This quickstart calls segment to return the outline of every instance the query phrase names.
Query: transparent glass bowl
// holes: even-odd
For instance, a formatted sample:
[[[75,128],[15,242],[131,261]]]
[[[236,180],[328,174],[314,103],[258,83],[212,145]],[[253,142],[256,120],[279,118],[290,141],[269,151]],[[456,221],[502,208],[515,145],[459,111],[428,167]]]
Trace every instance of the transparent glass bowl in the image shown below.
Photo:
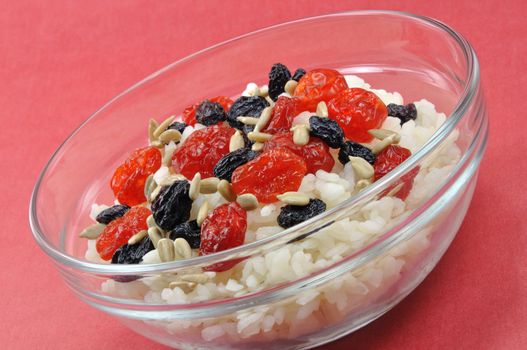
[[[257,349],[301,349],[313,347],[343,336],[367,324],[391,308],[415,288],[434,267],[454,237],[467,211],[476,182],[478,168],[485,146],[487,134],[487,117],[479,80],[479,69],[475,53],[465,39],[443,24],[431,19],[397,12],[364,11],[341,13],[299,20],[260,30],[217,45],[176,62],[147,78],[115,98],[94,114],[64,142],[49,161],[37,182],[31,199],[30,220],[34,236],[41,247],[53,260],[69,286],[87,303],[119,318],[132,329],[158,342],[183,349]],[[88,215],[92,203],[112,203],[113,198],[107,182],[124,155],[145,144],[148,118],[159,119],[179,113],[188,105],[211,95],[238,95],[249,81],[266,84],[269,65],[281,61],[292,68],[333,67],[347,74],[358,74],[374,87],[400,92],[407,102],[427,98],[449,117],[424,147],[394,171],[363,191],[323,214],[272,237],[217,254],[164,264],[138,265],[103,265],[85,260],[86,242],[76,236],[90,221]],[[325,231],[316,232],[336,221],[354,217],[371,201],[377,199],[403,175],[428,163],[451,142],[455,133],[460,154],[458,160],[442,178],[436,181],[407,214],[366,246],[338,259],[310,274],[235,297],[176,304],[144,300],[146,281],[192,270],[221,261],[242,257],[246,259],[242,264],[302,242],[301,238],[310,233],[323,236]],[[140,279],[127,283],[114,282],[132,276]],[[395,269],[394,261],[402,261],[402,265]]]

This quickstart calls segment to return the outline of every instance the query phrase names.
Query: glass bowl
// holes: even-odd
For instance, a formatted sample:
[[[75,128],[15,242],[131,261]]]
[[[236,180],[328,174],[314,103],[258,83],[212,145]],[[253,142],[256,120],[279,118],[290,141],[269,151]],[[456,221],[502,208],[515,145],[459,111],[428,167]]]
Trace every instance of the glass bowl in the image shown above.
[[[337,339],[367,324],[390,309],[415,288],[434,267],[453,239],[466,213],[476,184],[478,168],[487,139],[487,117],[480,85],[478,63],[474,51],[464,38],[445,25],[432,19],[398,12],[360,11],[312,17],[267,28],[219,44],[180,60],[153,74],[107,103],[76,130],[56,151],[37,181],[30,203],[30,223],[36,241],[52,259],[66,282],[83,301],[120,319],[133,330],[163,344],[184,349],[306,349]],[[266,84],[268,68],[275,62],[307,69],[318,67],[335,68],[346,74],[358,74],[374,87],[400,92],[408,102],[426,98],[448,117],[421,149],[390,174],[323,214],[271,237],[216,254],[163,264],[117,265],[99,264],[85,260],[86,241],[78,238],[78,233],[90,223],[89,214],[92,203],[113,203],[113,198],[108,182],[113,170],[132,149],[145,145],[148,119],[153,117],[159,120],[181,112],[186,106],[213,95],[238,95],[249,81]],[[158,296],[168,292],[162,282],[177,274],[187,274],[217,262],[238,258],[245,270],[256,269],[262,261],[275,261],[273,273],[279,272],[281,264],[294,264],[290,252],[306,242],[323,242],[329,238],[324,228],[355,217],[368,210],[370,203],[381,198],[406,173],[427,167],[454,145],[459,149],[456,158],[440,175],[428,180],[426,190],[409,204],[404,215],[381,231],[368,244],[346,253],[339,253],[312,271],[260,288],[242,291],[234,296],[204,296],[201,301],[186,302],[181,295],[178,302],[168,303]]]

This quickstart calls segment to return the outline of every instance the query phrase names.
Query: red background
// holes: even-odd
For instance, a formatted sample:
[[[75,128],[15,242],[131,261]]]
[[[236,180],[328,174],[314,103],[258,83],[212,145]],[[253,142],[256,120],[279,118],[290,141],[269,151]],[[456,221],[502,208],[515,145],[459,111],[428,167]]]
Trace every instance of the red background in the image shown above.
[[[324,348],[329,349],[347,348],[352,344],[361,349],[527,349],[527,226],[524,217],[527,187],[520,176],[527,173],[525,134],[527,106],[524,95],[527,83],[526,5],[525,1],[453,1],[409,2],[379,1],[329,2],[325,1],[259,2],[255,7],[252,2],[180,1],[163,2],[133,1],[95,2],[53,1],[13,1],[3,4],[0,13],[0,99],[2,128],[0,137],[1,175],[0,186],[2,223],[0,289],[0,344],[10,349],[160,349],[164,348],[133,333],[112,318],[81,303],[65,285],[49,260],[34,243],[26,221],[29,196],[37,176],[55,148],[84,119],[110,98],[152,72],[184,56],[222,40],[262,27],[301,17],[344,10],[372,8],[402,10],[434,17],[450,25],[469,39],[478,53],[491,123],[490,140],[472,205],[458,235],[442,260],[421,286],[393,310],[369,326]]]

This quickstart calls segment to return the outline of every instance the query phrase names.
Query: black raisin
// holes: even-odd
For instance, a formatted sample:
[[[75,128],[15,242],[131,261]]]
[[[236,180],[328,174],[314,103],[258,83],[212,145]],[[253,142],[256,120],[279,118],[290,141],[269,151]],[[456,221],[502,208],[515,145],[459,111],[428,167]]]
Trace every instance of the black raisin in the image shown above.
[[[279,95],[285,91],[284,89],[285,85],[291,78],[291,74],[287,67],[280,63],[275,63],[272,67],[269,73],[269,82],[268,86],[269,96],[273,101],[276,101]]]
[[[201,231],[198,225],[196,220],[191,220],[193,221],[186,222],[178,225],[171,231],[169,235],[170,239],[174,240],[178,238],[182,238],[186,240],[189,244],[192,249],[198,249],[200,245],[200,241]]]
[[[402,125],[410,120],[415,120],[417,116],[417,111],[415,105],[412,103],[405,105],[399,105],[391,103],[387,105],[388,115],[400,119],[400,124]]]
[[[324,141],[329,147],[333,148],[337,148],[341,147],[344,141],[344,133],[343,131],[336,121],[328,118],[324,118],[316,116],[312,116],[309,120],[310,128],[310,134],[314,136],[318,137]]]
[[[260,115],[263,109],[270,105],[265,98],[258,96],[242,96],[236,100],[231,107],[227,116],[227,120],[230,126],[242,130],[246,129],[244,124],[237,120],[237,117],[244,116],[249,116],[259,118]]]
[[[186,221],[189,219],[192,202],[189,196],[189,191],[190,185],[188,181],[184,180],[180,181],[176,181],[168,187],[163,188],[155,199],[151,206],[154,219],[157,225],[166,231],[171,230],[177,225]]]
[[[183,122],[175,122],[171,124],[170,124],[167,129],[174,129],[180,132],[181,133],[183,133],[185,128],[187,127],[187,124]]]
[[[210,100],[204,100],[199,106],[195,114],[197,122],[203,125],[208,126],[214,125],[222,121],[226,120],[226,114],[224,108],[219,103],[208,101]]]
[[[292,79],[298,82],[306,73],[305,69],[299,68],[294,72]]]
[[[229,153],[221,158],[216,165],[213,170],[215,176],[221,179],[224,179],[230,182],[233,173],[237,168],[246,163],[254,159],[259,153],[252,150],[248,148],[242,148]]]
[[[376,157],[370,149],[360,144],[356,143],[352,141],[346,141],[341,147],[339,151],[338,158],[342,164],[346,164],[349,160],[350,156],[356,157],[360,157],[364,159],[372,165],[374,164]]]
[[[126,244],[122,246],[116,250],[112,257],[112,263],[117,264],[137,264],[141,262],[144,255],[150,251],[155,249],[149,237],[143,238],[140,242],[133,245]]]
[[[318,199],[311,199],[307,205],[303,206],[287,205],[281,208],[281,211],[277,219],[279,226],[284,228],[288,228],[298,224],[316,216],[317,215],[323,213],[326,209],[326,204],[322,200]]]
[[[129,206],[125,205],[115,205],[102,211],[97,215],[96,220],[98,222],[106,225],[110,223],[112,221],[118,218],[123,216],[130,208]]]

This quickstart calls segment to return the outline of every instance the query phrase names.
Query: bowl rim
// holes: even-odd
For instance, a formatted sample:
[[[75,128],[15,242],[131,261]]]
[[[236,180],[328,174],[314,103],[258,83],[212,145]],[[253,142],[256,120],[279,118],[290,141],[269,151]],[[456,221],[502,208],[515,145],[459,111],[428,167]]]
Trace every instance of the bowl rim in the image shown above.
[[[75,270],[102,275],[126,275],[149,274],[195,266],[199,264],[207,265],[222,260],[229,259],[232,255],[263,246],[275,240],[286,237],[334,214],[355,204],[360,201],[381,191],[397,178],[407,172],[438,147],[441,143],[453,130],[463,117],[477,94],[480,81],[479,66],[476,54],[466,39],[448,26],[437,20],[424,16],[398,11],[370,10],[362,11],[346,11],[302,18],[262,28],[224,41],[193,53],[174,62],[149,75],[114,97],[98,109],[77,127],[59,146],[53,153],[40,173],[31,195],[29,210],[29,221],[31,230],[35,240],[44,252],[57,262]],[[370,16],[372,15],[385,15],[413,20],[435,27],[454,39],[463,52],[467,70],[466,83],[452,112],[443,124],[421,148],[397,168],[359,193],[352,196],[331,209],[313,218],[270,237],[217,253],[188,259],[165,263],[128,265],[108,264],[101,264],[79,259],[72,256],[55,247],[47,238],[40,226],[37,213],[37,199],[41,183],[49,168],[61,151],[85,125],[117,100],[171,69],[202,54],[243,39],[265,32],[269,32],[284,27],[333,17],[350,16]],[[379,239],[375,240],[369,250],[374,256],[381,252],[374,248],[387,239],[386,235],[382,235]],[[391,235],[396,235],[400,231],[396,231]]]

